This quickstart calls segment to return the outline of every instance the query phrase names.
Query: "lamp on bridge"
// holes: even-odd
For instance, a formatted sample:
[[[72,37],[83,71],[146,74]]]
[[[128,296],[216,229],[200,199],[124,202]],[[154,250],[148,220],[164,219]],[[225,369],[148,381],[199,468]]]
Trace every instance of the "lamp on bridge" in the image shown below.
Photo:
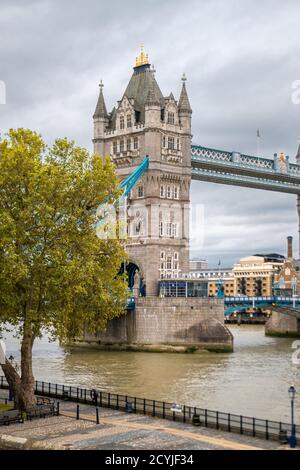
[[[290,386],[288,390],[289,396],[291,400],[291,427],[290,446],[291,448],[295,448],[296,444],[296,432],[294,420],[294,404],[296,392],[296,390],[294,386]]]

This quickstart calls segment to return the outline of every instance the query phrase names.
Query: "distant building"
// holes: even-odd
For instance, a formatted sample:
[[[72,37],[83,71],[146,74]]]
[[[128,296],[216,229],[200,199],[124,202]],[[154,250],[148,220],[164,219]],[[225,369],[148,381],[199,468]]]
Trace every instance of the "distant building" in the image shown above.
[[[238,263],[234,264],[232,271],[234,279],[234,295],[261,296],[271,296],[273,288],[275,274],[279,272],[284,262],[285,258],[280,255],[252,255],[254,256],[243,257]]]
[[[234,264],[232,268],[224,269],[217,268],[213,269],[192,269],[188,277],[194,279],[207,280],[207,291],[209,296],[216,297],[221,290],[227,298],[227,296],[270,296],[275,295],[290,296],[295,294],[300,295],[300,262],[293,259],[292,237],[287,237],[287,257],[277,253],[257,254],[241,258],[239,262]]]
[[[233,274],[231,268],[224,269],[215,268],[217,269],[204,269],[196,271],[192,271],[184,277],[187,278],[207,282],[207,290],[208,296],[213,297],[217,296],[221,288],[226,296],[234,295],[234,281]]]
[[[274,293],[278,295],[300,295],[300,270],[299,261],[295,261],[293,258],[293,248],[292,244],[293,240],[292,237],[287,237],[287,257],[284,261],[279,271],[275,273],[274,280]]]
[[[208,264],[207,260],[204,259],[200,260],[196,259],[194,260],[190,260],[190,270],[191,272],[204,270],[208,270]]]
[[[258,254],[240,259],[240,262],[234,265],[232,270],[234,278],[234,289],[235,295],[262,296],[282,295],[290,296],[294,294],[300,295],[300,279],[299,262],[293,259],[292,236],[287,237],[287,257],[276,253],[266,254]]]

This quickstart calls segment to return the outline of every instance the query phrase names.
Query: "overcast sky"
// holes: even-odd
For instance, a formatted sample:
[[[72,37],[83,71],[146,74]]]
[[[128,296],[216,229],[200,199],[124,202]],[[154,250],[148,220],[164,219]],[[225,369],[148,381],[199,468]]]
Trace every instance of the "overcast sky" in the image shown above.
[[[0,129],[2,133],[13,127],[26,127],[40,131],[47,142],[51,143],[55,137],[65,136],[92,150],[92,115],[97,101],[99,80],[103,78],[106,103],[109,110],[121,97],[132,72],[133,63],[142,42],[156,71],[156,78],[164,95],[173,91],[176,98],[180,94],[181,76],[184,71],[188,78],[187,87],[193,111],[193,141],[205,146],[256,154],[256,129],[261,131],[261,154],[271,158],[275,152],[285,151],[294,162],[300,134],[300,105],[293,104],[291,98],[293,81],[300,80],[300,0],[263,0],[259,2],[227,0],[129,0],[125,1],[79,0],[0,0],[0,79],[6,83],[7,105],[0,104]],[[225,267],[245,255],[259,252],[285,252],[287,234],[295,237],[294,247],[298,246],[297,221],[295,196],[193,181],[191,202],[204,204],[204,247],[193,250],[193,255],[207,258],[213,267],[220,260]]]

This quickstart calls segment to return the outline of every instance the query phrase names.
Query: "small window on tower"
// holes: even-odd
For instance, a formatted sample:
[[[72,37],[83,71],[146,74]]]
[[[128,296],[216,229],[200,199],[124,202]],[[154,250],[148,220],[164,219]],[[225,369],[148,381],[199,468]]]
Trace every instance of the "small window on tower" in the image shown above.
[[[135,234],[139,234],[141,230],[141,221],[137,221],[135,224]]]
[[[165,196],[165,187],[162,185],[161,184],[160,191],[160,197],[164,198]]]
[[[175,120],[174,115],[174,113],[172,112],[168,112],[168,124],[170,124],[174,125]]]
[[[127,128],[131,128],[132,126],[132,120],[131,115],[127,115]]]
[[[144,187],[140,185],[139,187],[138,185],[138,197],[140,198],[144,196]]]
[[[166,146],[166,138],[167,137],[163,136],[162,145],[164,149]]]
[[[172,237],[177,238],[177,223],[172,223],[171,234]]]
[[[120,129],[124,129],[125,125],[124,127],[124,116],[122,116],[124,115],[120,116]]]
[[[161,238],[164,234],[163,226],[163,222],[161,222],[163,221],[159,222],[159,236],[161,236]]]
[[[167,186],[167,198],[169,198],[169,200],[172,196],[171,187],[169,186]]]
[[[177,138],[177,150],[180,150],[180,140],[181,139]]]
[[[174,150],[174,139],[173,137],[169,137],[168,140],[168,149],[170,149]]]
[[[174,189],[174,199],[179,199],[179,190],[178,186],[175,186]]]

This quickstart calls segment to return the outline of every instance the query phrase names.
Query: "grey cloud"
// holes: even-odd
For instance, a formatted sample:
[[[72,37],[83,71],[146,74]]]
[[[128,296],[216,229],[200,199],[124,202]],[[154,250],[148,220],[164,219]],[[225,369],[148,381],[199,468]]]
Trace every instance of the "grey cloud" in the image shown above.
[[[130,77],[135,56],[142,42],[157,70],[157,80],[164,94],[173,91],[178,98],[182,71],[188,75],[188,90],[193,110],[193,124],[194,142],[213,147],[252,153],[256,153],[256,129],[260,128],[262,134],[260,149],[264,157],[283,150],[294,160],[300,128],[299,121],[300,107],[291,103],[291,83],[300,78],[299,29],[300,5],[297,0],[266,0],[262,2],[227,0],[191,0],[187,2],[166,0],[129,1],[67,0],[59,2],[52,0],[2,0],[0,19],[0,80],[5,80],[7,87],[7,105],[0,105],[0,129],[2,133],[11,127],[21,126],[37,129],[49,143],[57,136],[66,136],[92,150],[92,116],[97,100],[99,79],[104,79],[106,105],[110,109],[121,96]],[[241,256],[258,251],[274,251],[285,252],[285,239],[287,235],[297,236],[297,220],[294,196],[198,182],[192,184],[192,202],[205,204],[205,242],[200,254],[208,257],[213,265],[220,257],[230,264]]]

